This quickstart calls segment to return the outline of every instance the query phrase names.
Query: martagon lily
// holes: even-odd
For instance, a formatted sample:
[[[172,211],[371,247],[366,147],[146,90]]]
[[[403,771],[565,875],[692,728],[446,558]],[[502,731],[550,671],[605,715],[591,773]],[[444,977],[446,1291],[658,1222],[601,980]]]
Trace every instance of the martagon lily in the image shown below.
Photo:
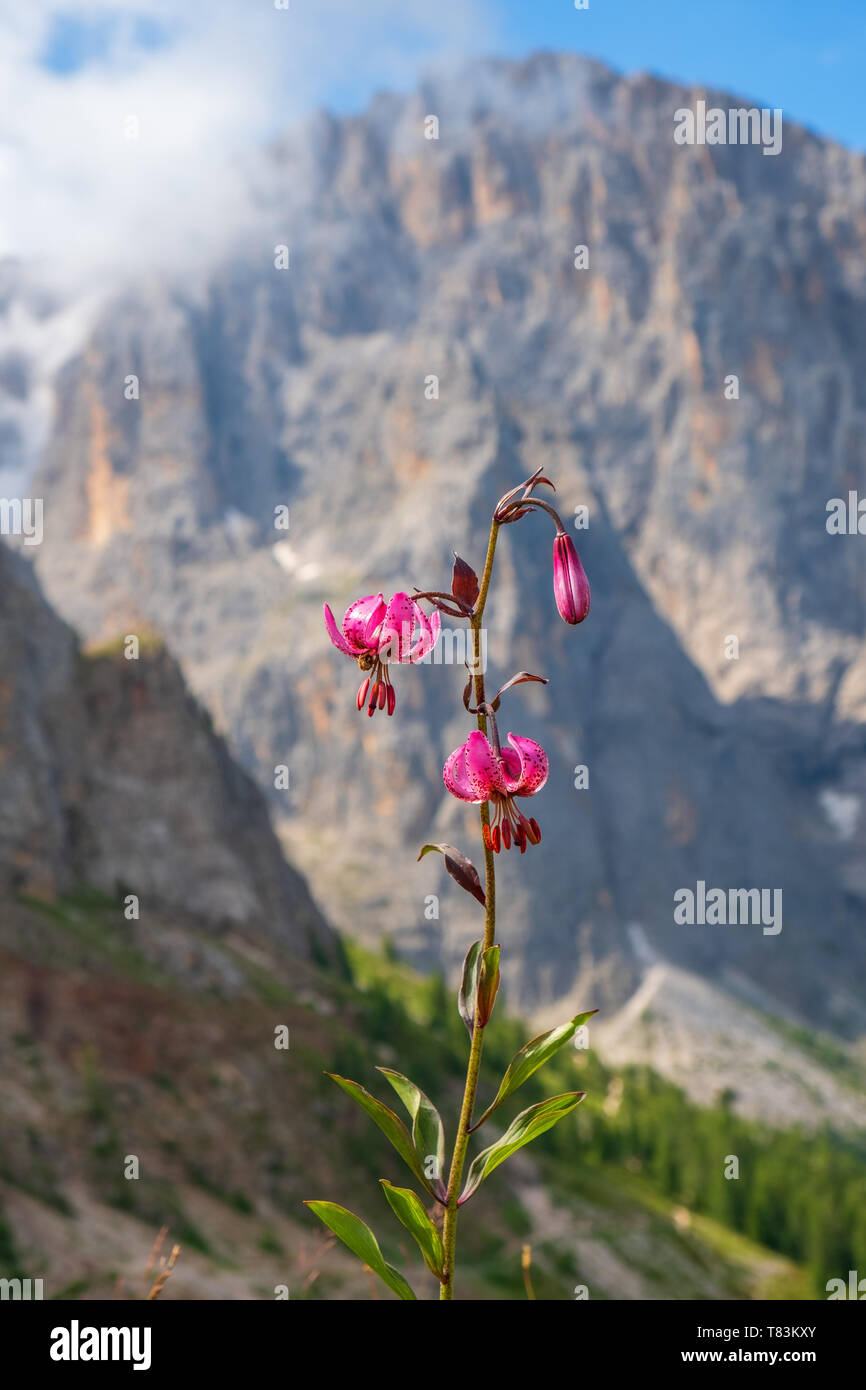
[[[388,672],[388,662],[416,663],[432,651],[440,634],[440,611],[468,624],[468,678],[463,690],[463,706],[478,724],[444,764],[443,777],[448,791],[461,801],[476,804],[484,848],[483,876],[462,849],[447,843],[424,843],[417,859],[441,852],[445,871],[484,911],[483,932],[467,948],[458,993],[458,1009],[470,1039],[463,1094],[449,1162],[446,1156],[445,1128],[437,1106],[410,1078],[388,1066],[377,1069],[399,1097],[411,1120],[411,1132],[392,1109],[354,1080],[332,1073],[336,1085],[364,1109],[406,1164],[422,1194],[382,1178],[382,1192],[393,1214],[414,1240],[426,1266],[439,1282],[441,1300],[454,1299],[458,1215],[481,1184],[513,1153],[571,1115],[586,1093],[576,1090],[548,1096],[520,1111],[504,1133],[470,1159],[470,1139],[506,1099],[576,1034],[597,1011],[586,1011],[530,1041],[514,1056],[492,1101],[476,1116],[477,1095],[487,1082],[482,1073],[484,1039],[492,1020],[501,980],[497,922],[496,858],[500,850],[537,845],[542,837],[536,820],[525,815],[518,802],[541,791],[548,778],[548,755],[534,739],[509,733],[504,748],[496,724],[505,693],[525,682],[547,684],[545,677],[519,670],[490,699],[486,693],[484,665],[478,659],[484,636],[484,619],[499,530],[536,511],[546,512],[555,523],[554,592],[559,615],[572,627],[584,621],[590,607],[589,585],[573,543],[555,509],[535,489],[554,486],[540,468],[502,497],[494,510],[482,573],[455,554],[450,593],[438,588],[395,594],[387,604],[381,593],[360,599],[349,608],[339,629],[328,605],[323,610],[333,645],[356,661],[366,676],[358,692],[358,708],[395,710],[395,694]],[[387,1262],[372,1230],[356,1214],[334,1202],[313,1199],[306,1205],[400,1300],[415,1300],[416,1294],[399,1269]],[[441,1224],[431,1216],[431,1202],[444,1208]],[[418,601],[432,605],[429,618]]]
[[[367,702],[368,715],[372,716],[377,709],[386,709],[389,716],[393,714],[396,704],[396,693],[389,677],[388,662],[402,664],[419,662],[434,648],[440,633],[441,619],[436,611],[428,618],[419,603],[399,591],[386,603],[382,593],[361,598],[350,606],[339,629],[329,605],[324,604],[325,623],[332,643],[343,653],[354,658],[363,672],[369,672],[359,687],[356,702],[359,712]]]
[[[527,818],[516,804],[515,798],[532,796],[542,789],[548,778],[548,760],[544,749],[530,738],[508,734],[509,749],[500,747],[494,718],[489,714],[491,740],[477,729],[447,759],[442,773],[446,787],[458,799],[475,804],[491,801],[493,808],[492,825],[482,827],[485,844],[497,854],[503,845],[509,850],[513,842],[524,854],[527,843],[537,845],[542,837],[535,818]]]

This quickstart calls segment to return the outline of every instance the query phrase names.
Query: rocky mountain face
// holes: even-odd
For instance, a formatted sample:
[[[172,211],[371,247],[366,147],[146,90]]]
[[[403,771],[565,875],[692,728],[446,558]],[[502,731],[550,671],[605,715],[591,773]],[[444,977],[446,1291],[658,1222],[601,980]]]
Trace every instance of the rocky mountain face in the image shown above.
[[[116,900],[118,929],[134,935],[136,923],[195,922],[215,936],[233,929],[266,934],[295,957],[335,957],[335,939],[298,874],[287,865],[269,823],[266,805],[251,778],[235,764],[188,692],[174,660],[151,638],[141,639],[138,657],[127,659],[133,648],[81,652],[71,631],[46,604],[27,564],[2,547],[0,551],[0,649],[3,653],[0,717],[0,888],[5,896],[51,902],[84,886]],[[171,937],[166,931],[161,945],[168,950]]]
[[[36,553],[40,579],[59,610],[90,641],[155,628],[237,756],[268,794],[283,837],[334,922],[360,937],[387,933],[417,963],[454,968],[477,931],[477,909],[416,846],[447,837],[473,853],[476,820],[443,791],[441,762],[466,733],[460,661],[399,671],[397,717],[370,721],[354,712],[357,671],[327,643],[320,610],[381,589],[444,587],[453,549],[480,565],[493,502],[543,462],[566,520],[586,505],[590,526],[576,535],[593,587],[592,613],[581,629],[566,629],[553,609],[549,526],[532,516],[503,533],[489,618],[489,672],[497,686],[520,667],[549,675],[551,684],[507,695],[503,727],[538,738],[550,751],[551,780],[534,805],[545,839],[522,859],[503,857],[500,930],[510,1005],[531,1012],[570,1002],[611,1012],[628,999],[649,967],[636,939],[679,970],[699,973],[752,1006],[855,1036],[866,1029],[863,852],[866,847],[866,594],[861,536],[828,534],[826,501],[866,487],[866,162],[787,123],[781,154],[767,158],[757,146],[677,146],[673,112],[702,98],[725,108],[744,104],[724,94],[687,91],[645,76],[624,78],[580,57],[540,55],[524,63],[484,63],[343,120],[321,115],[273,145],[250,179],[262,229],[192,283],[146,282],[110,296],[81,349],[57,372],[55,423],[32,490],[45,499],[45,540]],[[782,890],[783,929],[675,923],[674,894],[701,881],[709,888]],[[229,807],[190,808],[228,913],[267,891],[240,851],[244,814],[235,817]],[[94,671],[86,688],[115,718],[171,670],[162,657],[150,677],[128,670],[108,693]],[[49,783],[13,841],[26,868],[25,826],[44,818],[60,865],[69,839]],[[145,798],[146,770],[110,738],[104,798],[123,795],[128,775]],[[110,877],[111,852],[83,828],[77,842],[100,878]],[[40,642],[39,653],[62,705],[63,660]],[[160,871],[153,837],[140,839],[140,876]],[[439,894],[439,919],[425,918],[425,895]],[[231,860],[206,844],[215,826]],[[273,525],[279,507],[289,506],[289,531]]]

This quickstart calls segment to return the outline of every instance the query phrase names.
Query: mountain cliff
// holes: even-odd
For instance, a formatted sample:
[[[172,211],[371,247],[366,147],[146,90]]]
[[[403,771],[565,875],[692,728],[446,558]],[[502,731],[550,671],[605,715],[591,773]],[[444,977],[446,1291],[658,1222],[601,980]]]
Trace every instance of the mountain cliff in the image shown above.
[[[743,102],[641,76],[625,78],[581,57],[543,54],[521,63],[485,62],[340,120],[322,113],[271,146],[250,177],[260,228],[193,279],[132,284],[108,298],[90,334],[55,376],[56,418],[33,489],[45,498],[45,539],[36,561],[49,597],[90,641],[149,626],[163,634],[197,696],[269,797],[283,837],[338,926],[370,940],[386,930],[413,961],[455,969],[475,931],[473,913],[429,860],[416,867],[413,849],[433,837],[470,847],[473,822],[441,789],[441,762],[468,729],[458,703],[462,671],[439,665],[398,673],[398,716],[387,726],[355,716],[353,671],[327,644],[320,612],[380,588],[441,587],[453,549],[479,564],[492,502],[541,463],[556,480],[563,515],[588,506],[590,527],[576,536],[593,586],[593,613],[576,633],[560,625],[551,601],[550,531],[534,516],[504,534],[488,638],[492,680],[522,668],[546,673],[550,686],[509,695],[506,727],[538,737],[551,753],[551,781],[537,804],[542,848],[503,867],[501,938],[511,1005],[536,1012],[571,1000],[612,1012],[635,991],[649,966],[635,940],[677,968],[709,978],[748,1005],[854,1037],[863,1032],[866,744],[866,596],[860,538],[827,533],[826,501],[866,487],[866,162],[788,123],[780,155],[768,159],[757,146],[677,146],[673,112],[702,98],[723,108]],[[673,894],[700,881],[709,887],[782,890],[783,930],[676,924]],[[440,893],[440,919],[425,921],[424,899]],[[276,766],[289,768],[289,791],[274,790]],[[289,533],[273,527],[278,507],[289,507]],[[576,766],[589,768],[589,788],[574,788]]]

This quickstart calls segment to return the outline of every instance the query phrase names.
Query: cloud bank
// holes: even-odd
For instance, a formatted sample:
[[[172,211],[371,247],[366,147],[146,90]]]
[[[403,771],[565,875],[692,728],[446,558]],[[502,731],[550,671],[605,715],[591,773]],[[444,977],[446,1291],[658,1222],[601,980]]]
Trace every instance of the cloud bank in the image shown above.
[[[64,282],[73,274],[94,285],[116,274],[133,276],[206,262],[251,215],[244,171],[257,146],[318,105],[355,105],[374,89],[409,86],[419,66],[496,42],[486,0],[287,0],[222,0],[138,0],[133,13],[105,0],[70,8],[20,5],[20,0],[0,0],[0,255],[21,257]]]

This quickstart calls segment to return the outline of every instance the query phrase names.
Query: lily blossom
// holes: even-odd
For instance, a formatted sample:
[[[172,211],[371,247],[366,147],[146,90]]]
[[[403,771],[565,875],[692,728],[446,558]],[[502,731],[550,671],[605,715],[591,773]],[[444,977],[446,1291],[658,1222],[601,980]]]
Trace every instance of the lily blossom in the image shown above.
[[[396,694],[389,676],[389,662],[416,664],[433,649],[440,634],[441,620],[437,611],[428,617],[417,602],[399,591],[386,603],[382,593],[361,598],[350,606],[339,629],[329,605],[324,605],[325,622],[332,642],[341,652],[356,659],[360,669],[368,674],[359,688],[356,703],[359,711],[367,704],[368,715],[372,716],[376,709],[386,709],[389,716],[393,714],[396,703]]]
[[[483,828],[486,847],[497,853],[503,845],[508,850],[513,843],[524,853],[527,843],[537,845],[542,835],[534,818],[526,818],[514,798],[534,796],[546,784],[549,768],[547,756],[541,745],[529,738],[508,733],[509,748],[500,748],[495,726],[491,721],[492,740],[476,729],[448,758],[443,769],[443,779],[448,790],[457,798],[475,804],[491,801],[493,807],[492,824]]]

